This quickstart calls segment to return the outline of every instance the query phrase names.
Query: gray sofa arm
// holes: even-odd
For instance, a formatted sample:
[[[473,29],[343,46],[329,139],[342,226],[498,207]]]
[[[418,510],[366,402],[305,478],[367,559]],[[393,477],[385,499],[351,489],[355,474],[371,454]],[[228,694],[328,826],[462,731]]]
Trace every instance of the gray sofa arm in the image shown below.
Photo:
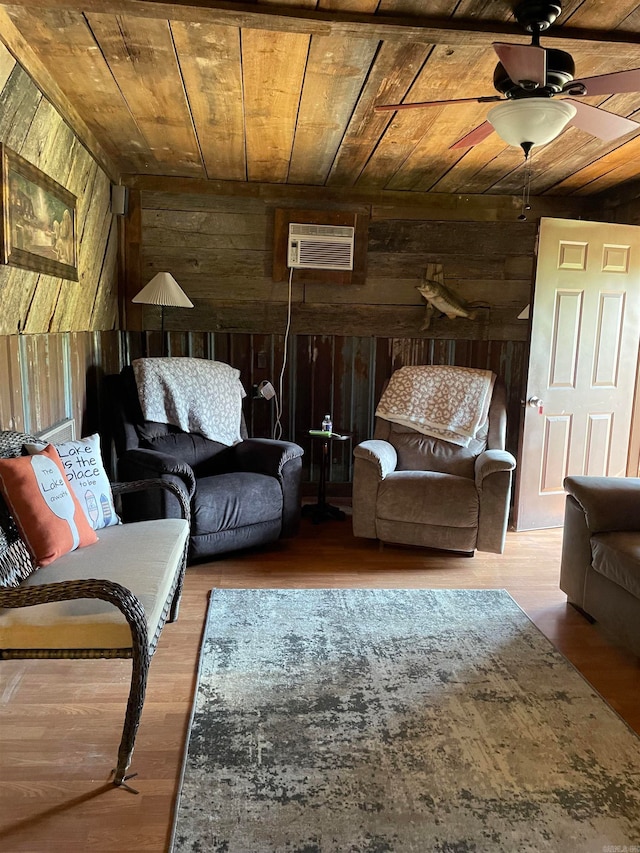
[[[564,487],[567,492],[576,502],[584,513],[586,526],[590,533],[621,531],[640,531],[640,478],[629,478],[582,476],[577,475],[565,478]]]
[[[586,517],[584,510],[575,498],[570,493],[566,499],[564,517],[560,577],[560,589],[567,594],[568,600],[580,608],[584,608],[584,599],[586,575],[591,565],[592,556],[591,545],[591,533],[587,526]]]
[[[353,530],[354,536],[377,539],[376,522],[376,503],[379,484],[391,473],[395,470],[397,463],[397,454],[395,448],[388,442],[378,439],[374,439],[361,442],[354,450],[354,462],[352,512]]]
[[[479,497],[479,510],[477,550],[495,553],[502,553],[504,549],[510,505],[512,473],[516,466],[516,460],[509,452],[495,449],[485,451],[477,457],[475,464],[475,476]]]

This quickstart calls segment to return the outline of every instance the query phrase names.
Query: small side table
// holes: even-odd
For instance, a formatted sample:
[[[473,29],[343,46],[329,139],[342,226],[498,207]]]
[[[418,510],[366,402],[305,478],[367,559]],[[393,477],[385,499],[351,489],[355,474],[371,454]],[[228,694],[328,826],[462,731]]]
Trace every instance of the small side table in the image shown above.
[[[348,441],[352,436],[335,433],[327,433],[316,430],[309,430],[310,437],[314,440],[322,442],[322,454],[320,468],[320,474],[317,503],[303,506],[302,511],[302,516],[310,516],[313,523],[317,524],[326,519],[345,520],[345,513],[338,508],[327,503],[326,498],[326,484],[329,466],[329,449],[332,441]]]

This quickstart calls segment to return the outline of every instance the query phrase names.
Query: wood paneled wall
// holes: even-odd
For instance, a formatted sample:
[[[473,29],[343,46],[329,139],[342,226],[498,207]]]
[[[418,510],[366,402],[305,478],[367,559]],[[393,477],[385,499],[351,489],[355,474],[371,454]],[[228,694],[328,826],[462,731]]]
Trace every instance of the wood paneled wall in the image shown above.
[[[507,384],[509,409],[509,447],[514,453],[517,446],[521,390],[525,373],[526,345],[521,342],[484,342],[424,339],[299,335],[290,340],[282,390],[282,438],[298,442],[304,449],[304,480],[315,483],[319,477],[320,447],[308,435],[309,428],[319,428],[324,412],[332,412],[335,428],[351,434],[351,442],[333,444],[329,482],[343,485],[351,481],[353,445],[371,436],[376,405],[384,383],[393,370],[407,364],[451,364],[486,367],[501,375]],[[72,416],[79,436],[99,431],[106,438],[109,434],[109,415],[104,398],[102,378],[138,357],[160,355],[164,346],[159,333],[80,332],[63,334],[7,336],[0,338],[0,375],[9,379],[0,385],[0,429],[14,429],[37,433]],[[218,359],[238,367],[247,395],[243,407],[251,436],[273,437],[276,418],[275,402],[253,397],[252,387],[267,378],[280,393],[279,378],[282,367],[284,338],[280,335],[169,332],[164,345],[169,355]]]
[[[423,208],[416,204],[358,204],[349,208],[369,217],[366,281],[359,286],[306,281],[303,271],[293,272],[291,291],[291,325],[282,398],[284,435],[305,447],[305,470],[308,480],[317,480],[318,449],[308,435],[309,428],[318,428],[324,412],[331,411],[336,428],[351,433],[353,442],[332,445],[331,482],[349,482],[353,445],[371,435],[375,409],[385,378],[403,364],[440,363],[491,368],[506,381],[509,398],[509,450],[517,450],[527,354],[528,323],[516,318],[531,299],[537,220],[518,222],[516,210],[509,218],[490,203],[473,209],[478,221],[461,218],[460,210],[431,201]],[[289,284],[272,281],[275,210],[281,206],[310,208],[308,195],[284,188],[273,198],[264,186],[261,193],[246,196],[133,189],[125,239],[128,260],[126,300],[127,358],[148,354],[196,355],[228,361],[240,369],[246,390],[267,378],[277,387],[283,359]],[[422,331],[426,305],[417,289],[429,264],[443,264],[445,283],[456,296],[478,308],[477,320],[435,316],[428,331]],[[166,345],[160,341],[160,308],[131,305],[130,298],[158,272],[170,271],[195,304],[195,309],[165,308]],[[246,406],[250,430],[255,435],[271,435],[274,427],[274,404],[249,399]],[[344,201],[324,199],[326,208],[349,207]]]
[[[112,216],[110,208],[111,181],[56,110],[4,46],[0,42],[0,140],[77,196],[78,269],[79,281],[72,281],[0,264],[0,297],[2,304],[0,315],[0,335],[106,330],[118,328],[117,299],[117,255],[118,241],[116,217]]]
[[[239,367],[247,391],[246,412],[252,434],[272,435],[275,424],[274,404],[251,398],[251,387],[268,378],[277,387],[285,353],[284,334],[288,316],[289,283],[273,281],[274,220],[277,207],[349,211],[369,218],[366,279],[359,285],[335,285],[295,271],[291,282],[291,323],[282,393],[282,431],[304,446],[307,479],[317,478],[317,450],[307,433],[330,410],[337,428],[352,434],[352,443],[334,446],[331,479],[335,484],[351,480],[351,446],[372,434],[374,410],[385,378],[402,364],[445,363],[493,368],[507,383],[510,409],[509,447],[516,449],[526,364],[528,324],[516,316],[530,300],[537,220],[517,221],[518,207],[509,199],[377,193],[351,196],[329,191],[270,185],[234,185],[222,182],[197,189],[168,181],[156,188],[133,183],[119,258],[117,221],[110,211],[110,179],[12,56],[0,44],[0,139],[78,196],[79,283],[0,266],[0,292],[4,306],[0,317],[1,427],[39,431],[74,416],[79,433],[104,428],[99,379],[141,354],[161,354],[159,308],[132,305],[131,298],[157,271],[170,270],[195,304],[194,310],[166,309],[167,352],[222,359]],[[428,331],[422,331],[426,304],[416,289],[430,264],[443,264],[445,284],[461,299],[478,307],[477,320],[434,318]],[[537,214],[554,215],[554,200],[545,199]],[[570,216],[566,199],[558,200],[558,215]],[[122,290],[115,292],[118,262],[122,273]]]
[[[106,413],[102,405],[101,378],[138,356],[163,352],[159,331],[160,309],[134,307],[129,299],[159,270],[169,269],[196,304],[195,310],[166,309],[168,353],[217,358],[238,366],[249,395],[244,406],[252,435],[272,435],[275,425],[274,404],[252,398],[251,388],[265,378],[278,387],[287,317],[288,283],[272,281],[274,209],[290,207],[348,210],[371,217],[367,243],[367,276],[364,284],[343,286],[308,280],[299,271],[293,275],[291,333],[282,390],[282,433],[305,446],[305,477],[317,480],[319,448],[311,443],[307,429],[318,426],[325,411],[332,411],[335,427],[352,434],[352,442],[334,446],[330,481],[343,484],[351,480],[351,447],[371,434],[374,410],[384,381],[395,367],[415,363],[453,363],[492,367],[506,379],[511,393],[511,447],[517,443],[518,401],[524,374],[527,324],[514,318],[529,300],[536,223],[519,223],[504,199],[472,204],[472,214],[461,214],[461,200],[429,199],[428,212],[413,204],[355,199],[320,192],[316,206],[305,189],[251,186],[239,194],[228,184],[218,193],[133,189],[120,258],[116,218],[110,212],[110,179],[8,51],[0,44],[0,139],[78,196],[79,283],[0,265],[0,377],[0,427],[38,432],[73,416],[78,433],[106,431]],[[416,288],[430,263],[443,263],[446,284],[464,300],[481,302],[479,321],[435,319],[428,334],[420,332],[426,306]],[[115,292],[118,261],[124,284],[119,295]]]
[[[305,481],[317,481],[319,473],[319,445],[307,435],[310,428],[319,428],[325,412],[331,412],[336,430],[350,433],[351,442],[333,443],[329,478],[332,483],[347,483],[351,481],[353,445],[372,436],[375,409],[385,381],[395,369],[408,364],[453,364],[491,369],[506,381],[508,401],[508,448],[515,453],[517,449],[522,394],[525,380],[527,347],[524,342],[496,341],[492,342],[420,338],[378,338],[371,336],[301,335],[290,338],[282,391],[282,438],[298,442],[306,451],[303,462]],[[126,362],[145,355],[158,356],[165,350],[169,355],[211,358],[227,362],[239,368],[247,396],[244,407],[249,433],[254,436],[271,437],[274,431],[276,410],[275,402],[252,398],[252,387],[267,378],[280,394],[279,379],[283,361],[284,335],[184,332],[173,331],[166,334],[164,345],[159,332],[127,333],[123,339],[123,357]]]
[[[488,200],[482,221],[447,219],[451,211],[432,202],[427,209],[389,204],[351,205],[334,201],[328,205],[370,214],[366,279],[363,285],[339,285],[305,280],[305,271],[295,270],[292,279],[291,333],[497,341],[526,341],[527,323],[516,318],[530,299],[537,221],[518,222],[517,213],[495,220],[496,212]],[[273,229],[276,206],[310,207],[308,196],[292,192],[289,198],[238,197],[223,195],[152,192],[132,193],[132,211],[127,224],[130,245],[140,249],[130,256],[139,259],[139,274],[129,267],[129,299],[159,271],[170,271],[195,304],[194,310],[166,309],[165,324],[172,329],[280,334],[287,323],[288,283],[273,282]],[[421,331],[426,304],[417,289],[429,264],[442,263],[445,283],[458,298],[479,308],[476,321],[435,317],[428,332]],[[160,310],[148,305],[140,309],[128,305],[127,328],[159,328]]]
[[[100,332],[73,332],[53,334],[0,336],[0,374],[3,378],[0,388],[0,429],[13,429],[35,434],[72,417],[75,421],[77,434],[87,435],[104,428],[106,414],[102,408],[102,378],[105,373],[118,372],[122,364],[122,344],[120,332],[115,331]]]
[[[73,416],[78,432],[94,432],[99,422],[98,393],[101,372],[120,367],[117,298],[117,222],[110,209],[111,181],[56,110],[0,42],[0,140],[72,192],[77,198],[78,265],[79,281],[72,281],[0,264],[0,428],[39,432]]]

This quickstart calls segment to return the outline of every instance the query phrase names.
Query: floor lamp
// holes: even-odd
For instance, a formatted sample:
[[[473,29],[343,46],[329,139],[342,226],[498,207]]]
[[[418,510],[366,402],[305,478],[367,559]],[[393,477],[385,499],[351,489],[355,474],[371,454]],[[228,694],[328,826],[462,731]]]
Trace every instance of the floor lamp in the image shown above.
[[[191,308],[195,306],[178,284],[173,276],[167,272],[160,272],[153,277],[146,286],[133,297],[132,302],[137,303],[157,305],[161,306],[161,332],[163,344],[163,356],[166,349],[164,330],[164,315],[165,307],[178,307]]]

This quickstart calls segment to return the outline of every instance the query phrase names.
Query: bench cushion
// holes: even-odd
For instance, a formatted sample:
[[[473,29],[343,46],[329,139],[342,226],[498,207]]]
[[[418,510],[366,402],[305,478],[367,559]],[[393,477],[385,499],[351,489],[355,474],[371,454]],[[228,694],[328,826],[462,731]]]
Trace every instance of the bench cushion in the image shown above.
[[[21,584],[20,588],[58,582],[91,579],[106,579],[120,583],[138,597],[146,614],[149,640],[153,639],[182,558],[189,531],[188,523],[181,519],[161,519],[108,527],[100,531],[98,542],[88,548],[71,552],[35,572]],[[0,649],[125,649],[131,647],[131,634],[124,616],[113,604],[97,599],[78,599],[25,607],[0,610]]]

